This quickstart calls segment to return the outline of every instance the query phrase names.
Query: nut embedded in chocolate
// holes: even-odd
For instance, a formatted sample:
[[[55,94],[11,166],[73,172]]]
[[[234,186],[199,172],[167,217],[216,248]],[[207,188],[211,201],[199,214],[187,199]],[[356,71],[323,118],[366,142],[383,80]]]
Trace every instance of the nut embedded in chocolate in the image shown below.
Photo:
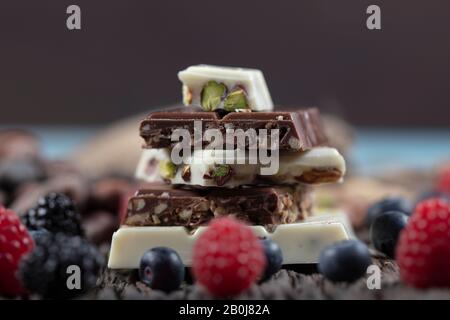
[[[191,177],[191,170],[189,165],[185,165],[183,168],[182,175],[182,179],[186,182],[190,181]]]
[[[213,111],[220,105],[222,100],[226,93],[227,89],[225,85],[221,83],[217,83],[216,81],[211,80],[204,86],[201,95],[201,102],[202,108],[206,111]]]
[[[321,169],[315,169],[303,172],[301,176],[294,178],[298,181],[303,183],[314,184],[324,183],[331,182],[335,182],[342,178],[342,172],[335,168],[325,168]]]
[[[247,99],[246,94],[243,88],[240,87],[236,87],[228,94],[223,103],[224,107],[225,110],[230,111],[235,111],[239,109],[247,109],[248,107],[248,103]]]
[[[214,180],[216,182],[217,186],[222,186],[228,181],[232,178],[233,173],[233,169],[228,165],[216,165],[210,175]]]
[[[173,162],[166,160],[159,162],[159,168],[161,176],[165,179],[170,179],[174,177],[175,177],[177,169],[177,168]]]
[[[190,105],[192,102],[192,92],[188,86],[184,85],[183,85],[182,89],[183,93],[183,103],[186,105]]]

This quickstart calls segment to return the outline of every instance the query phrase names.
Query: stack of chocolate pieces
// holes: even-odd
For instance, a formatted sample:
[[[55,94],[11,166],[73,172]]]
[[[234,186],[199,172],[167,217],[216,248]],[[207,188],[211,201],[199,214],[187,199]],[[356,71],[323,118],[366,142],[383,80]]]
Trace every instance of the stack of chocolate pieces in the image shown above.
[[[164,246],[176,249],[186,266],[191,265],[191,252],[193,244],[212,218],[231,215],[248,223],[259,236],[270,238],[279,244],[282,250],[285,264],[305,264],[316,263],[321,250],[329,244],[350,238],[350,233],[343,215],[315,215],[313,209],[312,186],[324,183],[340,182],[345,172],[345,161],[336,149],[328,147],[318,110],[314,108],[290,111],[273,111],[273,104],[262,73],[258,70],[200,65],[191,67],[178,73],[183,85],[183,99],[185,107],[151,113],[140,125],[140,135],[144,140],[144,150],[136,171],[136,178],[143,182],[141,187],[129,201],[127,211],[122,220],[122,225],[113,237],[108,267],[115,269],[137,269],[143,253],[152,247]]]

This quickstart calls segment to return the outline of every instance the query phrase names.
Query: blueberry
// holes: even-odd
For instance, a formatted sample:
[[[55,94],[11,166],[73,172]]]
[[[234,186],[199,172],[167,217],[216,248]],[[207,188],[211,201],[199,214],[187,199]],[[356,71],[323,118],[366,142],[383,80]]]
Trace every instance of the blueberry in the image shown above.
[[[391,198],[386,198],[380,201],[375,203],[371,206],[369,208],[367,212],[366,219],[366,225],[369,229],[376,217],[385,212],[392,211],[399,211],[404,213],[409,216],[413,210],[413,206],[411,202],[406,199],[399,197],[389,197]]]
[[[266,258],[266,264],[264,272],[261,280],[266,280],[274,274],[281,269],[282,264],[283,260],[282,252],[280,248],[277,243],[269,239],[263,239],[261,241]]]
[[[390,211],[381,214],[375,218],[372,224],[370,234],[371,232],[371,240],[375,248],[376,249],[391,258],[394,258],[395,254],[395,250],[399,236],[400,232],[406,225],[408,221],[408,216],[402,212],[396,211]]]
[[[139,272],[140,280],[151,288],[154,289],[169,292],[177,289],[183,281],[185,272],[184,265],[176,251],[166,247],[156,247],[145,252],[141,259]]]
[[[357,240],[347,240],[342,242],[332,245],[323,250],[319,258],[318,270],[324,277],[332,281],[337,282],[339,281],[352,282],[363,276],[366,272],[368,266],[372,264],[370,252],[365,244]]]

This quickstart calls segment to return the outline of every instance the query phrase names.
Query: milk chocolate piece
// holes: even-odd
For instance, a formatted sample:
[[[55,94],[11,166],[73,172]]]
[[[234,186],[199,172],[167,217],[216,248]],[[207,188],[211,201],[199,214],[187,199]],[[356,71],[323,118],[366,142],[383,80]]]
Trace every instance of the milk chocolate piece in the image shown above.
[[[226,129],[241,129],[245,131],[249,129],[255,129],[258,134],[258,129],[268,129],[268,135],[270,136],[270,129],[279,129],[279,150],[304,151],[316,146],[325,144],[327,141],[322,125],[318,109],[314,108],[309,109],[301,110],[294,112],[281,111],[277,112],[230,112],[221,118],[216,112],[174,111],[164,111],[151,113],[146,119],[141,122],[140,129],[140,135],[145,140],[144,148],[159,148],[172,147],[179,141],[171,142],[171,136],[174,130],[182,128],[189,130],[191,137],[192,147],[194,144],[194,121],[201,121],[202,134],[208,129],[219,129],[225,138]],[[202,138],[202,145],[206,146],[209,142]],[[236,141],[231,142],[236,146]],[[224,140],[224,148],[226,144]]]
[[[175,189],[165,185],[151,185],[140,190],[130,199],[127,213],[122,224],[133,226],[183,226],[189,229],[193,229],[205,224],[215,217],[226,215],[232,215],[251,224],[264,226],[270,230],[279,224],[291,223],[302,220],[311,214],[312,202],[310,189],[304,186],[288,187],[260,187],[229,189],[212,188],[205,190],[193,190]]]
[[[127,213],[123,222],[124,225],[141,226],[178,225],[180,225],[192,228],[205,223],[214,217],[209,208],[209,201],[202,195],[194,191],[178,189],[173,189],[168,186],[149,186],[148,188],[139,190],[129,201]]]

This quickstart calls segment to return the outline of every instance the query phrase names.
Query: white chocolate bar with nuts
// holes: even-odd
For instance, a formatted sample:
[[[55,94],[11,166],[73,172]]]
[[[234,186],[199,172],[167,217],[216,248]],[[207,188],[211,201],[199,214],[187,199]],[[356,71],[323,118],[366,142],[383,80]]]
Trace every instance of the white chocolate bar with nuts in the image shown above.
[[[256,111],[269,111],[273,110],[273,103],[265,80],[263,74],[260,70],[244,68],[223,67],[208,65],[195,65],[179,72],[178,77],[183,85],[183,103],[186,105],[199,106],[206,110],[205,106],[202,102],[202,92],[209,81],[214,81],[225,86],[228,93],[232,92],[237,88],[243,89],[247,103],[245,109]],[[224,93],[223,99],[227,99]],[[213,110],[207,109],[209,111]]]
[[[285,184],[317,184],[341,181],[346,171],[345,161],[341,154],[335,149],[330,147],[317,147],[301,153],[284,154],[279,157],[278,169],[275,174],[265,175],[262,166],[257,158],[252,157],[247,153],[242,158],[236,150],[195,150],[190,158],[186,159],[185,164],[175,165],[171,160],[171,153],[169,149],[144,149],[136,171],[136,178],[151,183],[165,181],[177,185],[186,185],[204,187],[237,187],[243,185],[250,185],[270,183]]]

